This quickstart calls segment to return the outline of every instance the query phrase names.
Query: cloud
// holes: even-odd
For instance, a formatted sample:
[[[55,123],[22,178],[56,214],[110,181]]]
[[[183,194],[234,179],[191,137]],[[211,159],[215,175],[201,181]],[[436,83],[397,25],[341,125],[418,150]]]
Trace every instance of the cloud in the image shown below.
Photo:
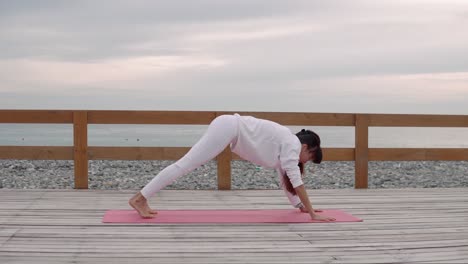
[[[461,72],[459,73],[415,74],[391,75],[376,75],[353,77],[333,78],[311,81],[298,82],[294,86],[297,92],[305,97],[315,98],[319,101],[332,102],[335,104],[346,104],[363,105],[372,106],[375,110],[381,107],[390,106],[396,109],[400,112],[410,111],[415,112],[409,106],[428,106],[427,111],[432,106],[443,104],[450,110],[451,105],[459,111],[463,109],[462,105],[466,103],[464,98],[468,98],[468,90],[466,84],[468,80],[468,72]],[[434,108],[432,111],[438,110]]]
[[[121,89],[128,85],[127,89],[131,89],[131,82],[143,79],[157,79],[167,72],[176,71],[181,69],[194,68],[198,70],[214,67],[221,67],[226,63],[216,58],[202,57],[158,56],[160,57],[135,57],[123,59],[83,62],[70,62],[39,60],[13,60],[0,62],[0,69],[5,69],[4,73],[0,75],[4,81],[8,79],[12,81],[16,79],[12,73],[20,73],[23,77],[18,83],[38,84],[39,83],[53,87],[81,86],[86,87],[100,86],[106,89]]]
[[[260,0],[226,1],[212,0],[190,1],[84,1],[74,2],[52,1],[0,1],[0,91],[11,100],[15,90],[18,102],[37,92],[55,94],[60,91],[66,101],[66,94],[79,90],[87,102],[92,97],[97,106],[100,99],[112,109],[114,105],[132,107],[122,101],[134,99],[140,102],[147,102],[145,107],[185,107],[204,108],[222,107],[244,109],[301,109],[305,111],[325,109],[394,109],[399,102],[409,111],[424,104],[444,103],[456,111],[465,111],[460,94],[466,95],[465,89],[468,55],[468,36],[465,32],[468,25],[468,3],[463,1],[348,1],[280,1]],[[145,95],[140,98],[135,91]]]

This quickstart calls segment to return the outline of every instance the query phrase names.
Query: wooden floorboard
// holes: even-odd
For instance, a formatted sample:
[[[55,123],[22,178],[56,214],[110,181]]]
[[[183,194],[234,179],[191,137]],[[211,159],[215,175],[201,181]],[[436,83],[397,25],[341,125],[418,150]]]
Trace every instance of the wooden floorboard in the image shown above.
[[[16,190],[0,189],[0,263],[189,263],[468,263],[468,189],[463,188],[447,189],[380,189],[308,190],[315,208],[342,209],[365,220],[357,223],[242,224],[101,224],[103,213],[108,209],[128,209],[127,200],[135,191],[74,190]],[[157,209],[278,209],[291,208],[281,190],[244,190],[222,191],[165,190],[151,200],[151,205]]]

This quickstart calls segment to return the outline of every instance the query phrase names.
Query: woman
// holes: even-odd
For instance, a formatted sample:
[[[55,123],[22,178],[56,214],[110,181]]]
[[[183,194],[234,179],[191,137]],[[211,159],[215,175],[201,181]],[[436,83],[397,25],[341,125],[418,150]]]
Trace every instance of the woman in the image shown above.
[[[332,221],[336,219],[317,214],[313,209],[302,180],[304,172],[304,164],[311,160],[315,163],[320,163],[322,159],[322,153],[319,136],[310,130],[303,130],[295,135],[287,128],[274,122],[253,117],[235,115],[223,115],[214,119],[203,136],[190,150],[184,157],[164,169],[155,177],[139,192],[129,200],[129,204],[144,218],[153,218],[158,213],[149,207],[147,200],[159,191],[177,179],[216,157],[220,153],[229,145],[234,153],[238,154],[242,158],[264,167],[275,168],[280,176],[281,184],[291,204],[302,211],[310,214],[312,220],[327,221]]]

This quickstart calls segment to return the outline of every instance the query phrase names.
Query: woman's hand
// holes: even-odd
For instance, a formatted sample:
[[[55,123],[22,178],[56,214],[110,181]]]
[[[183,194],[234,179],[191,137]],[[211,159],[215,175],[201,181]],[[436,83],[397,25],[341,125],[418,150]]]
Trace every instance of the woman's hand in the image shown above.
[[[296,193],[300,199],[300,200],[303,205],[300,209],[303,212],[308,212],[313,220],[327,222],[333,221],[337,220],[331,217],[323,216],[316,214],[314,209],[313,211],[313,209],[308,196],[305,188],[303,184],[295,188]]]
[[[334,218],[325,216],[314,213],[310,214],[310,215],[312,219],[313,220],[327,222],[331,222],[337,220]]]

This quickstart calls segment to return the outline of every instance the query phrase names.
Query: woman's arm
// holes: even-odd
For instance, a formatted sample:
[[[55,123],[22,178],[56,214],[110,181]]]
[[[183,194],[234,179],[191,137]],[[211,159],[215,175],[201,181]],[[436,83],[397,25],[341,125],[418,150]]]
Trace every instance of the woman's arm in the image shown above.
[[[302,203],[304,206],[304,210],[308,210],[307,211],[313,220],[324,221],[328,222],[331,221],[335,221],[335,219],[334,218],[320,215],[314,212],[309,198],[305,188],[304,185],[301,185],[297,187],[296,186],[295,190]]]
[[[289,201],[292,206],[296,208],[300,208],[299,205],[303,205],[302,204],[298,196],[296,195],[294,195],[287,191],[286,186],[285,188],[284,178],[283,176],[284,172],[279,169],[276,169],[277,173],[280,184],[280,188],[281,186],[283,190]]]

